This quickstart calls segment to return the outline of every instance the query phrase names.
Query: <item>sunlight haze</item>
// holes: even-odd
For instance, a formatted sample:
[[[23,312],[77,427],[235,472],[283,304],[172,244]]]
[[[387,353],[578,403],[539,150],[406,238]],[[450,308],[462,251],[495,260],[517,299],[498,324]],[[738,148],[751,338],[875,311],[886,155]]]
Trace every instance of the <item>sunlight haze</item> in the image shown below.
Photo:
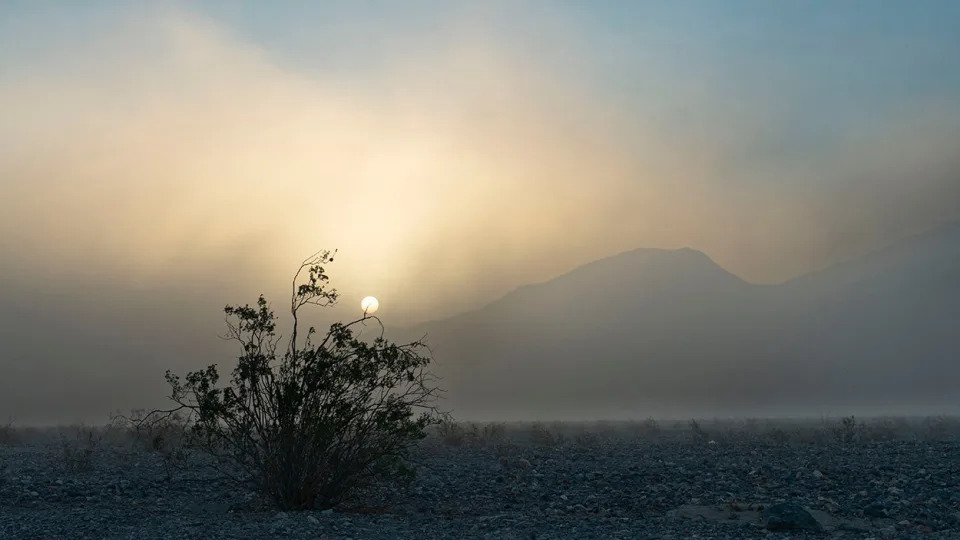
[[[77,364],[36,348],[42,337],[21,338],[11,362],[18,381],[37,381],[51,365],[66,365],[65,378],[100,369],[77,401],[77,411],[95,408],[97,392],[121,380],[156,381],[162,394],[162,369],[193,365],[222,343],[191,349],[221,332],[223,304],[253,302],[261,292],[281,307],[289,297],[289,281],[303,257],[320,249],[340,250],[329,271],[342,302],[322,317],[352,316],[367,290],[391,308],[380,312],[390,326],[408,327],[482,307],[525,285],[546,281],[592,261],[637,248],[695,248],[747,283],[778,284],[960,219],[960,88],[958,4],[951,2],[869,4],[736,2],[736,9],[710,3],[563,2],[278,2],[73,3],[13,1],[0,4],[0,279],[5,318],[64,333],[62,352],[79,342],[106,343]]]

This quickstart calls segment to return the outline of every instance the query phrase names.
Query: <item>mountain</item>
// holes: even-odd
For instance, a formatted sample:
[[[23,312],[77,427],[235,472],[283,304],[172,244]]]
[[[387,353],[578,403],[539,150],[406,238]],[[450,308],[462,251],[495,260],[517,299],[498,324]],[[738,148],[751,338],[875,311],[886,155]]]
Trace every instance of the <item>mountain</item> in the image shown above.
[[[958,394],[950,388],[960,382],[960,275],[960,225],[954,224],[929,233],[903,240],[887,248],[784,284],[778,291],[782,313],[791,315],[797,349],[830,371],[841,373],[832,384],[836,390],[852,394],[888,395],[891,401],[900,400],[921,401],[935,396],[952,395],[954,403]]]
[[[951,387],[960,380],[960,225],[952,225],[930,233],[901,241],[891,247],[779,285],[751,285],[719,267],[707,255],[691,249],[671,250],[639,249],[590,263],[544,283],[522,287],[483,308],[411,329],[407,335],[427,334],[451,407],[459,417],[528,417],[628,416],[711,411],[716,414],[775,413],[772,407],[833,413],[839,409],[932,406],[949,402]]]

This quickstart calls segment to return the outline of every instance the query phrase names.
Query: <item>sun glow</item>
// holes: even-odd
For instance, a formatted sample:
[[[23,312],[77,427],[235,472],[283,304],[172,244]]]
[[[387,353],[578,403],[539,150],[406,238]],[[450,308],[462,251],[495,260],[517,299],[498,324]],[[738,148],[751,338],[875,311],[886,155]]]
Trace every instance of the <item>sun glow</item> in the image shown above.
[[[363,298],[361,302],[361,307],[365,315],[369,315],[374,313],[378,310],[379,306],[379,302],[374,296],[368,296]]]

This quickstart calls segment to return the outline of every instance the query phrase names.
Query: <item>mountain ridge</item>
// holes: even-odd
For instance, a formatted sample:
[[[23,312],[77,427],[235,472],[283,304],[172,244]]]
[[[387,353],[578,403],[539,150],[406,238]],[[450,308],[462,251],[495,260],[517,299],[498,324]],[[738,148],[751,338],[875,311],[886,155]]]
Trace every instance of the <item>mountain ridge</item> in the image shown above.
[[[778,283],[756,283],[748,281],[725,269],[704,252],[695,248],[687,247],[673,249],[663,248],[639,247],[623,251],[581,264],[545,280],[517,286],[499,297],[477,307],[442,318],[423,321],[409,327],[418,328],[458,318],[487,308],[502,301],[516,293],[546,285],[590,267],[627,256],[643,254],[692,254],[703,259],[714,267],[746,285],[767,288],[774,288],[797,283],[860,263],[864,260],[910,244],[914,241],[952,234],[958,235],[957,245],[960,249],[960,221],[950,221],[936,228],[904,237],[884,246],[842,260],[824,267],[810,271]]]
[[[877,395],[912,403],[946,392],[945,381],[960,374],[955,359],[960,351],[960,340],[950,329],[960,325],[960,242],[953,242],[959,228],[950,225],[871,252],[842,265],[816,272],[814,278],[771,285],[750,284],[720,267],[704,253],[687,247],[676,250],[637,248],[579,266],[552,279],[519,288],[478,309],[417,326],[437,352],[455,411],[482,412],[493,406],[532,414],[578,407],[635,408],[695,406],[712,410],[819,402],[843,405]]]
[[[688,247],[675,249],[653,248],[640,247],[628,250],[582,264],[553,277],[542,281],[521,285],[511,290],[499,297],[476,308],[464,311],[444,318],[427,320],[412,326],[411,328],[419,328],[439,324],[455,319],[459,319],[475,313],[485,311],[512,299],[518,295],[530,294],[552,284],[561,283],[584,272],[600,269],[604,269],[605,265],[632,260],[641,257],[650,258],[655,257],[662,260],[684,257],[687,264],[698,262],[705,265],[704,269],[709,269],[733,281],[746,285],[762,287],[762,285],[750,283],[721,267],[704,252]]]

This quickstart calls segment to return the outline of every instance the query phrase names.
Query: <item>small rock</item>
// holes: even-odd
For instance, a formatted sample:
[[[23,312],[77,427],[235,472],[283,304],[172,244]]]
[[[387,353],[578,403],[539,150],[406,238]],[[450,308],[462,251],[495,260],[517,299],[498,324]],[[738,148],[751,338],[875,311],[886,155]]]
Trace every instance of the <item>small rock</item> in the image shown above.
[[[823,473],[818,470],[814,470],[812,474],[814,478],[818,479],[819,480],[823,478],[824,477]]]
[[[320,521],[314,516],[310,515],[311,516],[307,516],[307,521],[314,525],[319,525]]]
[[[863,509],[863,513],[865,517],[874,518],[886,518],[890,516],[887,511],[880,503],[872,503]]]
[[[817,521],[809,512],[799,505],[791,503],[779,503],[766,508],[764,514],[766,519],[765,528],[772,531],[797,530],[811,530],[818,531],[823,529]]]
[[[871,529],[864,524],[854,523],[855,522],[842,521],[837,525],[836,529],[843,531],[859,532],[862,533],[869,532]]]
[[[819,495],[818,500],[826,510],[832,513],[835,513],[839,511],[840,507],[839,503],[832,499],[820,496]]]
[[[504,469],[511,469],[526,470],[531,468],[532,466],[531,462],[523,458],[513,458],[504,456],[499,459],[500,466]]]

